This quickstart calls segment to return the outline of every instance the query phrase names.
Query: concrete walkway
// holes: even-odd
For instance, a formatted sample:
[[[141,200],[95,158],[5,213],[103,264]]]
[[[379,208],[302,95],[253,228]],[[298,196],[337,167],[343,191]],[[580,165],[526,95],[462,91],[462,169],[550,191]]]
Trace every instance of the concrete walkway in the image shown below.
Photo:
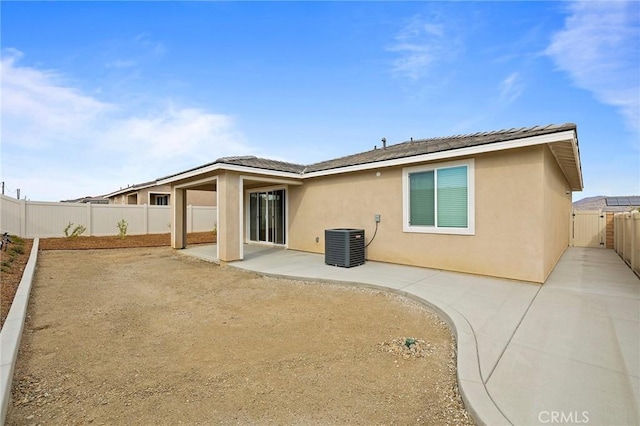
[[[374,262],[348,269],[324,265],[324,255],[246,245],[244,261],[234,262],[232,266],[269,275],[314,280],[347,282],[388,289],[419,299],[441,313],[452,326],[458,340],[458,377],[461,393],[467,406],[478,422],[491,425],[508,424],[524,425],[561,423],[567,424],[638,425],[640,421],[640,281],[612,250],[572,248],[567,250],[544,286],[528,283],[422,268]],[[183,250],[183,253],[215,261],[215,246],[197,246]]]

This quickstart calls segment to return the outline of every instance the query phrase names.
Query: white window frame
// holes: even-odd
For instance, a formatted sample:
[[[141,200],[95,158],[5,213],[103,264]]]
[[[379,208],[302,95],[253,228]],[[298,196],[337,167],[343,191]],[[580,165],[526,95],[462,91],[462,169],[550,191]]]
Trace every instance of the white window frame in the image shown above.
[[[404,168],[402,176],[403,194],[403,232],[412,233],[454,234],[457,235],[475,235],[475,162],[473,158],[465,160],[431,164]],[[467,166],[467,218],[468,220],[466,228],[441,227],[436,226],[414,225],[410,224],[410,206],[409,201],[410,195],[409,174],[432,171],[458,166]],[[437,215],[437,196],[435,207]]]
[[[247,200],[243,208],[244,214],[244,223],[245,223],[243,235],[241,239],[247,244],[253,244],[268,245],[288,248],[289,234],[289,227],[288,229],[289,221],[289,189],[288,185],[277,185],[273,186],[268,186],[251,188],[244,191],[244,199]],[[250,240],[250,194],[253,193],[275,191],[277,190],[284,190],[285,194],[285,222],[284,226],[285,238],[285,244],[278,244],[267,242],[262,242]],[[249,179],[243,176],[242,179]]]

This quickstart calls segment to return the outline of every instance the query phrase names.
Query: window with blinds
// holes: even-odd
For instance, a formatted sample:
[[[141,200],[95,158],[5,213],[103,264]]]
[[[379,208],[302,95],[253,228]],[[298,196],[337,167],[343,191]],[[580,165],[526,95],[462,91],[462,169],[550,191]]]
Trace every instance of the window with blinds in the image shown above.
[[[473,179],[472,170],[474,161],[470,161],[434,167],[413,167],[404,171],[405,203],[405,231],[474,234],[471,218],[473,213],[470,204]]]

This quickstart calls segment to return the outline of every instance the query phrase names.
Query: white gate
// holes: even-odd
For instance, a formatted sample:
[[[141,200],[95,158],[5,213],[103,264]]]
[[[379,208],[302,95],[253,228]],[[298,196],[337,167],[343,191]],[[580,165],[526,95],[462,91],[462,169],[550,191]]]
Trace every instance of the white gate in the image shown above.
[[[578,211],[574,210],[572,214],[571,241],[571,246],[582,247],[598,247],[605,248],[606,236],[606,218],[604,213],[600,211]]]

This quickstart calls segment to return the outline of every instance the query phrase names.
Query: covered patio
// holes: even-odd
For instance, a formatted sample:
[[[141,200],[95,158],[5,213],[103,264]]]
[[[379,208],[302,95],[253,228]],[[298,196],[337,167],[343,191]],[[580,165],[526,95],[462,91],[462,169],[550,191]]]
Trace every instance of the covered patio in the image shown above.
[[[160,179],[158,184],[170,184],[172,189],[172,219],[171,246],[176,249],[185,249],[187,245],[186,236],[187,213],[186,190],[215,191],[217,200],[217,244],[209,249],[215,252],[206,254],[208,260],[223,262],[230,262],[244,259],[246,243],[253,242],[274,247],[287,247],[288,225],[288,187],[302,185],[299,172],[302,166],[270,160],[258,159],[254,157],[228,157],[204,166]]]
[[[220,264],[220,260],[217,256],[218,249],[216,244],[198,244],[196,245],[188,246],[178,253],[193,257],[210,262],[216,263]],[[251,260],[258,257],[275,253],[275,252],[284,251],[284,248],[279,246],[270,246],[255,244],[245,244],[243,246],[243,260],[246,261]]]

